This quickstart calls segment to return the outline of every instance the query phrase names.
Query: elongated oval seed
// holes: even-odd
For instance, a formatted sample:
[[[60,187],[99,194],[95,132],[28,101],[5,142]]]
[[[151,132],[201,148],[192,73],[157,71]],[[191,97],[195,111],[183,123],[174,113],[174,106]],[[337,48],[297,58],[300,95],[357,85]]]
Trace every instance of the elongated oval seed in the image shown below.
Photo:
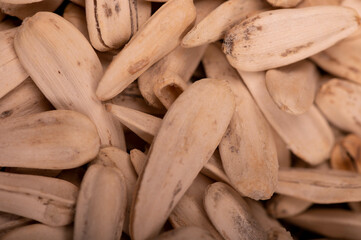
[[[152,145],[150,154],[145,168],[140,177],[138,188],[136,192],[131,215],[131,234],[134,239],[144,239],[155,236],[159,231],[171,212],[206,162],[210,158],[220,141],[228,125],[234,110],[234,98],[231,91],[225,82],[219,80],[205,79],[196,82],[178,97],[166,114],[163,120],[162,125]],[[154,178],[155,173],[158,177]],[[144,218],[145,214],[149,217]],[[172,136],[178,136],[176,139]]]
[[[267,239],[267,234],[257,221],[254,218],[248,205],[239,194],[226,184],[218,182],[211,185],[206,189],[204,204],[205,209],[211,221],[226,240],[247,239]]]
[[[204,209],[203,200],[204,200],[205,190],[209,185],[213,183],[210,179],[201,174],[199,174],[195,179],[189,188],[184,195],[177,204],[169,217],[169,221],[171,222],[172,226],[176,228],[185,227],[195,226],[206,230],[210,232],[213,237],[218,240],[223,239],[222,237],[210,221]]]
[[[227,34],[223,46],[228,59],[233,66],[242,71],[260,71],[283,66],[299,61],[313,55],[326,49],[355,31],[360,24],[359,16],[353,9],[336,6],[317,6],[308,8],[294,9],[283,9],[264,12],[251,17],[232,28]]]
[[[290,233],[275,219],[269,216],[266,211],[262,206],[261,203],[249,198],[245,198],[245,200],[250,208],[252,213],[255,218],[265,230],[267,232],[268,238],[269,239],[287,240],[291,240],[293,239]]]
[[[313,165],[316,165],[326,160],[330,156],[330,152],[334,142],[334,137],[329,125],[327,122],[317,109],[313,106],[306,113],[299,115],[291,115],[279,109],[273,101],[266,88],[265,81],[265,73],[263,72],[252,73],[246,72],[239,72],[258,105],[268,121],[282,138],[294,154],[295,154],[305,161]]]
[[[0,239],[5,240],[18,240],[22,239],[33,240],[71,240],[72,238],[73,230],[72,226],[58,227],[51,227],[44,224],[32,224],[30,225],[18,228],[15,229],[5,235]]]
[[[18,3],[20,4],[10,3],[3,3],[3,1],[1,1],[0,5],[0,9],[7,14],[13,16],[15,16],[23,20],[24,19],[33,15],[37,13],[38,12],[45,11],[50,12],[54,11],[60,6],[63,1],[64,0],[44,0],[40,1],[34,1],[30,3],[24,4]]]
[[[350,202],[361,201],[361,176],[357,174],[349,172],[334,170],[308,169],[298,169],[279,170],[279,180],[276,192],[282,194],[302,199],[316,203],[325,203],[323,204],[333,203]]]
[[[361,136],[361,116],[358,114],[361,109],[361,86],[357,84],[347,81],[339,79],[333,79],[323,84],[317,95],[316,100],[317,105],[328,120],[338,127],[344,130],[349,131],[358,135]]]
[[[346,210],[340,209],[311,209],[306,212],[296,216],[291,217],[286,219],[286,221],[295,225],[301,227],[310,231],[318,233],[331,238],[342,239],[358,239],[361,234],[361,214]]]
[[[122,229],[125,216],[126,202],[126,187],[123,175],[118,169],[104,166],[98,164],[94,164],[88,168],[81,185],[76,209],[74,229],[74,239],[77,240],[84,239],[88,240],[95,239],[101,239],[108,240],[119,239],[122,233]]]
[[[193,0],[171,0],[158,9],[156,14],[153,14],[146,24],[131,40],[114,59],[106,71],[98,86],[96,93],[99,99],[104,101],[113,97],[122,91],[132,82],[144,72],[152,65],[171,51],[181,42],[181,36],[194,19],[196,14],[195,8],[193,4]]]
[[[267,207],[268,213],[272,216],[276,218],[281,218],[290,217],[301,213],[308,209],[312,204],[312,202],[297,198],[283,195],[274,195],[267,203]]]
[[[5,96],[0,99],[0,119],[2,120],[10,118],[18,117],[42,112],[47,111],[52,109],[51,105],[30,78],[29,78],[20,85]]]
[[[280,109],[288,113],[298,115],[304,113],[309,110],[313,103],[315,98],[317,85],[319,78],[319,74],[314,64],[309,61],[301,61],[294,64],[275,69],[268,70],[266,73],[266,84],[269,94]]]
[[[185,88],[183,82],[188,82],[194,72],[200,61],[206,47],[206,45],[195,48],[187,49],[179,46],[151,67],[139,77],[138,82],[142,95],[151,106],[160,108],[162,105],[159,100],[167,107],[171,105],[173,98],[175,99]],[[195,1],[196,14],[195,24],[196,24],[209,14],[212,10],[221,4],[223,0],[199,0]],[[174,85],[175,87],[171,86],[164,88],[160,91],[159,86],[154,86],[159,82],[169,82],[173,80],[177,80]],[[176,88],[180,85],[180,89]],[[172,99],[165,99],[170,98]]]
[[[134,30],[132,28],[135,23],[131,17],[131,5],[137,1],[119,0],[110,1],[102,0],[95,1],[91,0],[86,0],[86,16],[88,29],[91,43],[92,43],[93,47],[100,51],[107,51],[118,48],[125,44],[129,39]],[[135,17],[136,13],[134,13]]]
[[[29,75],[22,66],[14,49],[14,37],[19,28],[12,28],[8,30],[0,31],[0,98],[4,97],[8,93],[15,88],[25,80]]]
[[[6,173],[0,172],[0,199],[3,199],[0,203],[0,211],[11,213],[33,219],[51,226],[63,226],[69,224],[73,221],[74,209],[78,192],[78,188],[72,184],[66,181],[54,178],[40,176]]]
[[[268,123],[265,119],[249,92],[242,82],[236,71],[230,66],[221,50],[214,45],[210,45],[207,49],[203,61],[206,73],[208,77],[227,80],[235,97],[236,103],[235,111],[229,126],[219,146],[223,167],[233,186],[243,195],[257,200],[262,199],[269,199],[274,192],[277,182],[277,174],[278,166],[276,145],[275,147],[273,134]]]
[[[290,8],[297,6],[299,3],[303,1],[304,0],[267,0],[267,2],[271,4],[271,5],[275,7]]]
[[[192,226],[193,227],[184,227],[169,231],[162,234],[153,239],[154,240],[186,240],[184,239],[191,240],[212,240],[214,239],[211,234],[207,231],[201,228]]]
[[[265,1],[259,0],[229,0],[226,1],[210,13],[201,21],[192,28],[184,37],[182,41],[182,47],[191,48],[216,41],[224,37],[225,33],[230,28],[235,24],[245,19],[248,15],[267,7],[266,6]]]
[[[130,212],[132,201],[133,194],[136,184],[137,174],[132,165],[129,154],[115,147],[108,147],[100,150],[97,159],[93,162],[97,164],[101,164],[105,166],[115,167],[121,171],[123,175],[126,186],[127,194],[126,192],[127,199],[126,212],[123,227],[123,231],[129,235],[129,220]]]
[[[68,109],[78,111],[88,116],[94,123],[97,127],[101,142],[104,147],[110,145],[125,149],[125,142],[121,126],[112,117],[105,109],[101,102],[96,98],[95,93],[96,86],[102,75],[102,67],[96,54],[89,43],[81,33],[70,23],[63,18],[53,13],[41,12],[23,22],[14,40],[15,48],[21,62],[39,88],[54,106],[58,109]]]
[[[99,151],[99,137],[93,123],[85,116],[76,112],[65,110],[58,110],[10,119],[1,120],[0,129],[0,165],[10,167],[20,167],[46,169],[63,169],[72,168],[83,165],[93,159]]]
[[[34,220],[12,214],[1,212],[0,213],[0,236],[5,232],[18,227],[29,224],[30,222]]]
[[[311,57],[312,60],[319,66],[326,71],[337,76],[359,83],[361,83],[361,70],[360,66],[361,62],[361,59],[359,54],[361,50],[361,38],[359,37],[352,38],[350,37],[323,51]]]

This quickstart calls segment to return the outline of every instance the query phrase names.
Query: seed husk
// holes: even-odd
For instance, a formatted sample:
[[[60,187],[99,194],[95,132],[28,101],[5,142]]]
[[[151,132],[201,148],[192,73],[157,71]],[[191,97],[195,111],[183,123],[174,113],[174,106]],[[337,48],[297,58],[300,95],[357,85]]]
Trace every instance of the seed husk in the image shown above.
[[[315,203],[327,204],[332,203],[352,202],[361,201],[361,176],[355,173],[336,170],[310,169],[305,169],[299,168],[297,169],[279,170],[279,180],[276,192],[282,194],[298,198]]]
[[[361,157],[360,153],[361,144],[361,140],[358,136],[353,134],[349,134],[343,138],[337,143],[335,145],[332,151],[330,162],[333,169],[345,170],[355,172],[361,172]]]
[[[291,115],[279,109],[273,101],[266,88],[265,79],[265,73],[263,72],[252,73],[239,71],[245,83],[267,120],[282,138],[288,146],[292,152],[303,160],[312,165],[316,165],[325,161],[330,155],[331,150],[334,143],[334,136],[328,123],[314,105],[306,113],[299,115]]]
[[[34,220],[12,214],[1,212],[0,213],[0,237],[8,231],[21,226],[26,225],[32,222]]]
[[[271,4],[271,5],[275,7],[290,8],[295,7],[304,0],[267,0],[267,2]]]
[[[183,33],[194,20],[196,15],[196,11],[192,0],[171,0],[158,9],[156,14],[152,15],[144,26],[131,40],[114,59],[106,71],[98,86],[96,93],[99,99],[103,101],[112,98],[122,91],[131,83],[156,62],[166,55],[179,45]]]
[[[16,51],[22,64],[39,88],[51,103],[58,109],[66,109],[78,111],[88,116],[94,123],[97,127],[102,146],[115,146],[125,150],[125,142],[122,128],[118,122],[113,119],[95,95],[96,86],[102,75],[102,67],[96,54],[89,43],[81,33],[70,23],[63,18],[53,13],[41,12],[24,21],[17,34],[14,41]],[[35,48],[37,54],[33,53]]]
[[[313,103],[315,98],[317,85],[319,80],[319,74],[314,64],[309,61],[305,60],[283,67],[266,71],[266,84],[269,94],[280,109],[290,114],[298,115],[304,113],[309,110]]]
[[[218,182],[210,185],[206,190],[204,201],[204,207],[210,219],[216,228],[226,240],[237,239],[267,239],[267,234],[261,226],[253,216],[248,205],[237,192],[227,185],[223,183]]]
[[[52,109],[51,105],[45,97],[36,86],[30,78],[29,78],[5,96],[0,99],[0,120],[17,117],[48,111]]]
[[[24,80],[28,78],[29,74],[25,70],[21,64],[15,52],[14,47],[14,37],[19,28],[12,28],[8,30],[0,31],[0,47],[1,45],[0,52],[0,99],[21,84]]]
[[[223,48],[231,65],[240,70],[253,72],[266,70],[283,66],[302,60],[326,49],[355,32],[360,24],[359,16],[353,9],[336,6],[317,6],[313,7],[296,9],[283,9],[268,11],[254,15],[233,27],[227,34],[224,41]]]
[[[206,47],[206,45],[197,48],[187,49],[179,46],[152,66],[139,77],[138,81],[140,90],[142,95],[151,106],[159,108],[163,105],[168,108],[174,100],[185,88],[185,84],[181,84],[188,82],[193,74],[201,59]],[[199,0],[195,2],[196,13],[197,12],[195,23],[196,24],[209,14],[211,11],[223,2],[222,0],[214,0],[210,1],[206,0]]]
[[[210,13],[201,21],[197,24],[186,34],[182,40],[182,46],[188,48],[199,46],[216,41],[223,38],[226,32],[235,24],[245,19],[254,12],[259,11],[267,7],[265,1],[259,0],[230,0],[226,1]]]
[[[0,4],[0,9],[5,13],[9,15],[17,17],[23,20],[27,17],[28,17],[32,16],[38,12],[45,11],[51,12],[56,10],[61,4],[64,0],[43,0],[41,1],[27,1],[27,3],[21,2],[17,2],[1,1]]]
[[[339,239],[358,239],[361,233],[361,214],[346,210],[340,209],[326,209],[311,209],[299,215],[291,217],[286,219],[286,221],[291,223],[304,229],[321,234],[327,237]]]
[[[164,117],[161,127],[156,137],[153,142],[147,163],[138,183],[138,189],[136,190],[131,217],[131,234],[134,239],[142,239],[156,236],[175,206],[186,191],[203,166],[213,153],[220,141],[228,125],[234,110],[234,98],[229,88],[226,83],[218,80],[209,79],[205,79],[196,82],[183,93],[173,104]],[[153,178],[154,174],[158,174],[158,178]],[[178,138],[173,138],[170,136],[178,136]],[[145,213],[148,217],[144,218]]]
[[[34,240],[72,240],[73,230],[72,226],[58,227],[54,227],[48,226],[44,224],[32,224],[30,225],[25,226],[18,228],[17,228],[8,233],[1,238],[3,240],[17,240],[21,239]]]
[[[268,213],[272,216],[276,218],[282,218],[294,216],[303,212],[307,210],[314,203],[301,199],[284,195],[274,195],[267,203],[267,207]]]
[[[361,86],[352,82],[340,79],[333,79],[323,84],[316,97],[316,103],[319,108],[328,120],[332,123],[339,128],[343,130],[349,131],[358,135],[361,136],[361,119],[358,113],[361,106],[360,104],[361,98]]]
[[[2,200],[0,203],[0,211],[14,214],[32,219],[51,226],[64,226],[69,224],[73,221],[74,209],[78,192],[78,188],[72,184],[66,181],[54,178],[40,176],[16,174],[0,172],[0,197]]]
[[[93,164],[88,168],[81,185],[77,202],[74,227],[74,240],[87,239],[103,239],[108,240],[119,239],[121,235],[125,216],[127,198],[126,195],[126,186],[124,178],[120,170],[111,167],[107,167],[97,164]]]
[[[8,167],[18,167],[48,169],[65,169],[72,168],[83,165],[93,159],[97,154],[99,150],[99,137],[93,123],[85,116],[76,112],[65,110],[56,110],[20,117],[1,120],[0,129],[0,165]]]
[[[84,8],[72,3],[69,3],[64,10],[63,17],[70,22],[85,36],[88,41],[89,39],[89,35],[87,25],[85,12]]]
[[[277,152],[272,132],[268,123],[265,119],[251,95],[242,82],[236,71],[230,66],[221,50],[214,45],[210,45],[207,49],[203,61],[207,76],[211,78],[226,80],[229,84],[235,97],[236,103],[236,108],[229,126],[219,146],[223,167],[233,186],[243,195],[257,200],[262,199],[269,199],[274,192],[277,182],[277,173],[278,167]]]

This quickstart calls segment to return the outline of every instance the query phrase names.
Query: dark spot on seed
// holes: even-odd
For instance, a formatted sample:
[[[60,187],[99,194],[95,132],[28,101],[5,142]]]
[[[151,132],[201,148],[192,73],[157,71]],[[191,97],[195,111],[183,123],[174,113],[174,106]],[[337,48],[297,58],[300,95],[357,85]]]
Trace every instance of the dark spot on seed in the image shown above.
[[[0,114],[0,119],[3,118],[5,118],[11,116],[13,112],[12,110],[7,110],[3,112]]]
[[[81,66],[81,64],[78,60],[77,62],[77,65],[80,66]]]
[[[108,17],[112,16],[112,9],[108,7],[108,6],[105,2],[102,6],[104,10],[105,16]]]
[[[119,3],[116,3],[115,8],[116,13],[119,14],[120,10],[120,8]]]

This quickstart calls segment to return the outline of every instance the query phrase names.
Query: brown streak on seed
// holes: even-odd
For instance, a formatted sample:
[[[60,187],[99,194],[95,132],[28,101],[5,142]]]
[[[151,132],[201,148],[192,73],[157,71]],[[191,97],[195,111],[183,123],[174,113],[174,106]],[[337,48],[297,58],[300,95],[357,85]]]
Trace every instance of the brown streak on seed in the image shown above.
[[[308,42],[307,44],[298,46],[296,47],[285,50],[284,52],[280,54],[280,56],[285,57],[286,57],[292,54],[296,54],[298,52],[302,49],[304,49],[309,47],[314,44],[312,43],[314,42]]]
[[[131,74],[135,74],[136,73],[142,69],[149,63],[149,59],[147,58],[140,60],[133,64],[128,68],[128,72]]]
[[[108,7],[107,3],[104,3],[102,6],[104,10],[105,16],[109,18],[110,17],[112,16],[112,9]]]

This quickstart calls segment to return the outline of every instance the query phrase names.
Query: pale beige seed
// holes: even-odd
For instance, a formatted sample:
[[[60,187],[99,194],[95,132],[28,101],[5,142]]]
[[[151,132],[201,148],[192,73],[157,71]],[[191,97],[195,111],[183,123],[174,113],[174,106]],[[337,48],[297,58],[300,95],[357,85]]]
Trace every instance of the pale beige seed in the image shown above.
[[[157,134],[162,123],[162,119],[153,116],[145,113],[124,107],[111,104],[107,104],[106,106],[109,111],[127,127],[135,133],[141,138],[147,142],[151,144],[155,135]],[[220,158],[212,155],[208,162],[203,166],[202,173],[214,179],[229,183],[229,180],[224,171]]]
[[[192,226],[190,227],[185,227],[172,230],[164,233],[153,239],[156,240],[186,240],[184,239],[191,240],[212,240],[214,239],[211,234],[207,231],[201,228],[200,228]]]
[[[262,199],[269,199],[274,192],[277,182],[277,173],[278,167],[277,152],[274,140],[273,134],[268,123],[265,119],[251,95],[242,82],[236,71],[230,66],[221,50],[214,45],[210,45],[207,49],[203,61],[207,77],[225,80],[229,83],[236,100],[236,108],[229,126],[219,146],[223,167],[233,186],[243,195],[257,200]]]
[[[329,5],[333,5],[337,6],[341,5],[341,3],[345,0],[304,0],[297,6],[298,8],[309,7],[316,6]]]
[[[1,0],[2,3],[6,3],[17,4],[28,4],[37,2],[41,2],[43,0]]]
[[[361,99],[361,85],[353,83],[349,81],[338,79],[333,79],[324,84],[319,91],[316,98],[316,103],[319,108],[328,120],[340,129],[357,134],[357,135],[361,136],[361,118],[358,112],[360,111],[361,107],[360,103]]]
[[[64,226],[70,224],[73,220],[74,211],[76,200],[78,193],[78,188],[72,184],[66,181],[54,178],[40,176],[6,173],[0,172],[0,197],[2,200],[0,203],[0,211],[6,212],[29,218],[51,226]]]
[[[119,106],[112,104],[106,104],[106,109],[116,117],[120,122],[131,130],[148,143],[152,143],[153,138],[157,133],[161,125],[162,119],[153,116],[142,112],[121,106]]]
[[[22,83],[29,75],[25,70],[21,64],[15,52],[14,47],[14,37],[19,28],[10,28],[12,29],[1,31],[0,34],[0,93],[0,98],[4,97],[8,93]]]
[[[284,141],[275,130],[271,127],[277,151],[277,155],[279,166],[280,169],[285,168],[289,168],[291,165],[291,153],[287,145]]]
[[[1,1],[0,4],[0,9],[5,13],[9,15],[17,17],[23,20],[27,17],[28,17],[32,16],[38,12],[45,11],[52,12],[56,10],[61,4],[64,0],[44,0],[40,1],[29,1],[32,3],[25,4],[20,2],[18,3],[6,3],[6,1]]]
[[[275,7],[290,8],[296,7],[297,5],[303,1],[304,0],[267,0],[267,2],[271,4],[271,5]]]
[[[127,200],[125,217],[123,227],[123,231],[129,235],[129,223],[130,211],[132,202],[132,198],[135,187],[136,186],[137,174],[131,162],[130,155],[123,151],[115,147],[108,147],[100,150],[97,159],[94,160],[93,163],[98,164],[109,167],[115,167],[121,171],[123,175],[126,186],[126,192]]]
[[[71,240],[72,238],[73,228],[72,226],[58,227],[51,227],[44,224],[30,224],[32,225],[25,226],[18,228],[15,229],[5,235],[0,239],[5,240],[17,240],[21,239],[34,240]]]
[[[360,153],[361,149],[361,138],[354,134],[350,134],[340,140],[334,147],[332,151],[331,158],[331,165],[333,169],[337,169],[342,170],[356,172],[361,172],[361,157]]]
[[[119,169],[103,166],[98,164],[94,164],[89,167],[85,175],[81,185],[77,202],[74,227],[74,240],[86,239],[87,240],[98,239],[111,240],[120,238],[122,231],[125,216],[126,204],[126,186],[124,178]]]
[[[51,110],[52,106],[36,86],[30,78],[29,78],[2,98],[0,100],[0,120],[28,115],[42,112]]]
[[[158,9],[156,14],[152,15],[144,26],[121,51],[114,59],[106,71],[98,86],[96,93],[100,100],[108,100],[121,92],[132,82],[144,72],[152,65],[171,51],[180,43],[181,37],[184,32],[193,21],[196,14],[194,5],[192,0],[171,0]]]
[[[16,215],[3,212],[0,212],[0,237],[5,233],[8,231],[13,229],[19,227],[26,225],[32,222],[33,220],[19,216]]]
[[[138,87],[138,83],[134,82],[133,83],[129,85],[126,89],[115,97],[108,101],[108,102],[125,107],[140,111],[146,113],[156,115],[164,115],[166,110],[164,107],[160,108],[156,108],[151,106],[144,98],[141,94],[140,89]]]
[[[204,207],[210,219],[216,228],[226,240],[247,239],[267,239],[267,234],[261,226],[253,216],[248,205],[237,192],[227,185],[223,183],[218,182],[210,185],[206,190],[204,200]]]
[[[289,196],[283,195],[274,195],[267,203],[267,208],[268,212],[272,217],[277,218],[282,218],[294,216],[303,212],[307,210],[313,204],[312,202],[297,198]]]
[[[224,37],[226,31],[230,29],[233,25],[243,20],[253,13],[261,10],[267,7],[264,0],[228,0],[223,3],[209,14],[201,21],[192,28],[184,37],[182,41],[182,46],[189,48],[198,46],[216,41]]]
[[[267,233],[269,239],[287,240],[291,240],[293,239],[290,233],[275,219],[269,216],[266,211],[263,207],[260,202],[254,200],[249,198],[245,198],[245,200],[250,208],[252,213],[254,217],[260,224]]]
[[[89,35],[87,25],[85,12],[84,8],[72,3],[69,3],[64,10],[63,16],[64,18],[65,19],[73,24],[89,41]]]
[[[269,94],[280,109],[288,113],[296,115],[302,114],[309,110],[313,103],[315,98],[317,85],[319,80],[319,74],[315,65],[309,61],[305,60],[283,67],[266,71],[266,84]]]
[[[139,183],[135,195],[131,218],[131,234],[134,239],[144,239],[156,236],[173,209],[204,165],[211,156],[219,143],[228,125],[234,110],[234,98],[227,84],[221,81],[212,79],[203,79],[193,84],[182,94],[176,100],[166,114],[162,122],[161,128],[153,142],[146,166],[140,177]],[[158,177],[154,178],[155,173]],[[146,214],[147,218],[142,217]]]
[[[336,6],[317,6],[313,7],[296,9],[283,9],[263,12],[255,15],[238,24],[229,31],[226,36],[223,47],[228,59],[232,66],[243,71],[261,71],[287,65],[304,59],[328,48],[356,31],[360,24],[359,16],[353,9]]]
[[[164,105],[168,108],[175,99],[183,92],[186,87],[186,84],[181,84],[189,81],[192,75],[199,64],[206,47],[206,45],[197,48],[187,49],[179,46],[152,66],[140,76],[138,80],[140,91],[147,102],[152,106],[160,108]],[[195,25],[205,17],[214,9],[221,4],[224,0],[197,0],[195,2],[196,14]]]
[[[91,0],[86,0],[85,9],[86,7],[86,16],[88,29],[91,43],[94,48],[100,51],[108,51],[112,49],[116,49],[124,45],[128,41],[134,30],[134,25],[137,22],[133,22],[131,9],[131,5],[137,1],[119,0],[112,1],[102,0],[95,1]]]
[[[209,220],[203,206],[204,191],[208,185],[212,183],[210,179],[199,173],[191,185],[175,207],[169,217],[170,222],[174,228],[179,228],[183,227],[196,226],[208,230],[212,234],[214,238],[219,240],[223,239],[217,231]],[[147,156],[142,152],[136,149],[132,149],[130,153],[131,161],[139,176],[140,175],[145,165],[147,160]]]
[[[0,129],[0,165],[8,167],[20,167],[46,169],[63,169],[72,168],[83,165],[93,159],[97,154],[99,150],[99,137],[93,123],[85,116],[76,112],[65,110],[56,110],[20,117],[1,120]]]
[[[95,94],[96,86],[103,73],[99,59],[89,43],[81,33],[70,23],[63,18],[53,13],[41,12],[23,22],[14,40],[15,48],[21,62],[39,88],[54,106],[58,109],[66,109],[78,111],[87,115],[94,123],[97,127],[102,146],[115,146],[125,150],[125,142],[122,128],[118,122],[114,120],[97,98]],[[33,54],[35,50],[37,54]]]
[[[265,72],[260,72],[254,73],[240,72],[241,76],[258,105],[268,121],[282,138],[293,153],[309,164],[316,165],[326,160],[330,156],[330,152],[334,143],[334,136],[327,122],[318,110],[313,106],[306,113],[299,115],[291,115],[279,109],[273,101],[266,88],[265,81]]]
[[[307,169],[297,168],[299,169],[279,170],[279,180],[276,192],[282,194],[302,199],[315,203],[322,203],[324,204],[333,203],[352,202],[361,201],[361,176],[357,174],[350,172],[335,170],[311,169]]]
[[[323,69],[330,73],[343,78],[354,81],[354,82],[361,83],[361,67],[360,69],[361,59],[359,55],[361,51],[361,36],[353,38],[346,39],[329,48],[322,52],[311,57],[312,60]]]
[[[286,221],[292,224],[313,232],[315,232],[324,236],[337,239],[359,239],[361,232],[361,214],[346,210],[342,209],[329,209],[311,209],[306,212],[296,216],[291,217],[286,219]]]

